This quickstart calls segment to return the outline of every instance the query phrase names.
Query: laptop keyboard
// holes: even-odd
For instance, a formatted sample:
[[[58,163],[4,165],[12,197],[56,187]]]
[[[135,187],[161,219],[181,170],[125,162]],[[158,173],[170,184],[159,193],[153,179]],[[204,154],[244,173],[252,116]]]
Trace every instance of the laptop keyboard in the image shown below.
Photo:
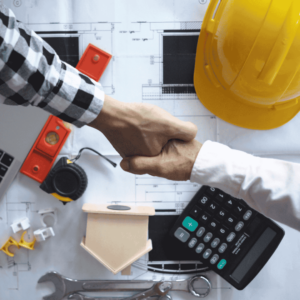
[[[0,184],[3,178],[6,174],[14,159],[12,156],[6,153],[2,150],[0,148]]]

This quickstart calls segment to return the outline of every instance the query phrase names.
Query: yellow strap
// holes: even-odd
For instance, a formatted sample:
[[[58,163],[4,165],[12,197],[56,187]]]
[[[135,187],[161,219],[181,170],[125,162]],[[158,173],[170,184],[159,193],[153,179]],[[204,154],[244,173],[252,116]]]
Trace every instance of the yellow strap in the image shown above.
[[[60,195],[56,193],[54,193],[50,194],[59,200],[65,202],[69,202],[74,201],[70,198],[61,196]],[[73,163],[71,160],[67,159],[67,163],[69,164]]]
[[[69,202],[74,201],[70,198],[61,196],[60,195],[56,193],[54,193],[50,194],[59,200],[65,202]]]

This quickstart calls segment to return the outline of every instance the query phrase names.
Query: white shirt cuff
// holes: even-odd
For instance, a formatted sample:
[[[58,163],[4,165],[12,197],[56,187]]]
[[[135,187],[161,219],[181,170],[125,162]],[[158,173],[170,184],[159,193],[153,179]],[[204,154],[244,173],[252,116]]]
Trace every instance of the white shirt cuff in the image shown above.
[[[233,196],[238,198],[240,193],[241,186],[245,178],[249,166],[255,157],[244,152],[230,149],[229,147],[216,142],[206,141],[200,150],[193,167],[190,180],[201,184],[216,187]]]

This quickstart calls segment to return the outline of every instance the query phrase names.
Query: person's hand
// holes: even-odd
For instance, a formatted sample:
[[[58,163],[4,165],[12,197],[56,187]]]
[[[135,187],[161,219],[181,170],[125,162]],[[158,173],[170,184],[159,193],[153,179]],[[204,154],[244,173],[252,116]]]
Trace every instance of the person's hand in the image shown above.
[[[202,144],[195,140],[189,142],[185,142],[177,140],[171,140],[166,145],[158,156],[152,157],[137,156],[125,158],[122,160],[120,165],[124,171],[139,175],[146,174],[154,176],[163,177],[167,179],[178,181],[184,181],[190,179],[192,169],[197,156],[201,148]]]
[[[102,132],[122,157],[141,155],[146,156],[154,156],[159,154],[164,146],[172,139],[177,139],[185,141],[190,141],[195,138],[197,132],[197,128],[193,123],[181,121],[164,110],[154,105],[139,103],[124,103],[116,100],[106,95],[104,104],[99,116],[88,125],[95,128]]]

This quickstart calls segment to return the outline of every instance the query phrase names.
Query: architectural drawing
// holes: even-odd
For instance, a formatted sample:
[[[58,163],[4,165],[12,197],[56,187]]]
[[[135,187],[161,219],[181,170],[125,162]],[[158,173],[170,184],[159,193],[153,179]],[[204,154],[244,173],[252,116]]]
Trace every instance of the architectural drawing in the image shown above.
[[[197,42],[208,0],[151,0],[110,0],[1,0],[12,9],[19,20],[35,31],[51,45],[62,59],[74,67],[90,42],[94,45],[112,54],[112,59],[100,80],[105,93],[123,102],[140,102],[158,105],[173,115],[185,121],[190,121],[198,126],[197,140],[203,143],[207,140],[218,141],[238,149],[268,157],[299,160],[300,142],[297,132],[290,129],[300,127],[300,118],[295,118],[286,126],[267,132],[252,131],[230,125],[217,118],[205,108],[197,98],[193,84],[193,71]],[[180,214],[201,185],[188,182],[176,182],[146,175],[136,176],[123,172],[119,167],[113,170],[97,157],[90,153],[84,153],[79,164],[86,170],[89,180],[89,186],[85,194],[79,201],[64,206],[58,201],[40,190],[37,183],[23,175],[19,174],[9,192],[0,202],[0,241],[10,235],[9,226],[16,218],[27,216],[32,220],[32,226],[36,229],[40,226],[37,210],[53,206],[58,209],[58,223],[55,229],[56,236],[42,244],[38,244],[35,251],[24,250],[17,252],[14,258],[7,258],[5,254],[0,252],[0,300],[19,300],[24,298],[24,293],[31,296],[27,299],[38,300],[52,290],[48,287],[37,288],[36,283],[40,276],[51,270],[55,270],[70,278],[93,279],[151,279],[156,280],[185,278],[202,267],[197,262],[185,261],[150,261],[147,255],[134,264],[130,276],[114,276],[81,249],[79,245],[85,230],[86,221],[81,209],[83,202],[103,202],[151,205],[155,207],[157,215],[165,215],[172,216]],[[105,155],[110,155],[114,161],[120,162],[121,158],[102,134],[89,127],[78,129],[74,128],[72,137],[63,149],[61,154],[73,156],[77,154],[80,148],[88,146],[98,150]],[[234,291],[228,284],[210,271],[207,275],[212,282],[213,289],[208,299],[229,299]],[[295,263],[291,255],[291,262],[287,262],[288,268],[282,265],[280,278],[284,278]],[[290,286],[297,286],[299,276],[289,276]],[[291,230],[286,229],[291,243],[298,239]],[[189,295],[173,295],[173,299],[194,299]],[[278,251],[279,256],[292,249],[282,246],[282,252]],[[277,266],[271,266],[266,272],[273,274]],[[268,283],[268,277],[263,275],[264,282]],[[254,287],[262,288],[258,283],[254,283]],[[173,270],[175,274],[169,274],[168,270]],[[263,294],[257,300],[265,299]],[[291,146],[285,147],[288,142]],[[250,295],[253,290],[249,288]]]

